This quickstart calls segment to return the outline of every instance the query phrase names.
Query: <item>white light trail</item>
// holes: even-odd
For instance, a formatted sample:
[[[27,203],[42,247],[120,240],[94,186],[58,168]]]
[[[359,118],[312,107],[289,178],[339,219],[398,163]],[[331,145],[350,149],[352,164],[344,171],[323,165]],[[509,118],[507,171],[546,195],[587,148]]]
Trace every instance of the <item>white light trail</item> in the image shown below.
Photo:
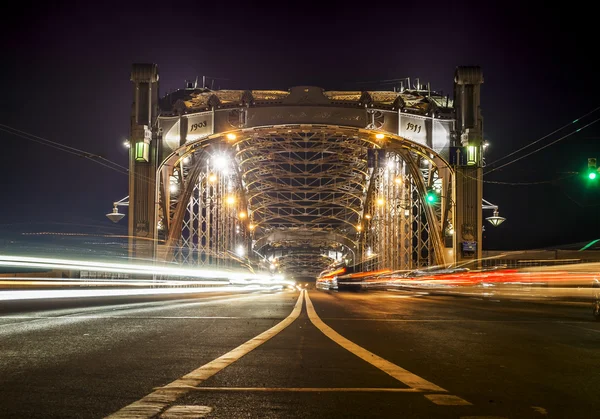
[[[86,261],[62,259],[18,256],[10,256],[0,255],[0,266],[4,266],[55,269],[94,271],[117,273],[148,275],[155,275],[175,277],[183,277],[215,279],[238,280],[264,280],[268,281],[276,278],[269,274],[257,274],[241,271],[232,271],[205,269],[180,268],[164,266],[141,265],[137,264],[110,263],[94,261]],[[277,280],[282,282],[283,278],[278,276]]]
[[[235,287],[231,286],[215,287],[183,288],[157,288],[135,289],[112,289],[108,290],[88,289],[83,290],[79,289],[75,290],[24,290],[0,291],[0,301],[26,300],[37,299],[79,298],[88,297],[103,297],[126,296],[158,295],[179,294],[192,294],[210,292],[228,292],[251,291],[261,289],[258,285],[251,285],[249,286],[241,286]]]

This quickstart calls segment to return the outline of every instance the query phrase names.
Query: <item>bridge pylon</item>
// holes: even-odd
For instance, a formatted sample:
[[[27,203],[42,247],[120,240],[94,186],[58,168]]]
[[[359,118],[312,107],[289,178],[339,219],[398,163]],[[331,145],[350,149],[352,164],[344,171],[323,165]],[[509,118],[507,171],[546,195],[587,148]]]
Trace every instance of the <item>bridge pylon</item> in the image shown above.
[[[157,228],[156,223],[157,197],[156,182],[156,176],[158,164],[156,130],[152,128],[156,122],[158,111],[158,70],[156,64],[133,64],[131,74],[131,80],[133,84],[133,102],[130,125],[130,143],[131,149],[129,159],[129,223],[128,227],[129,241],[129,258],[136,259],[154,260],[156,251]]]
[[[483,183],[482,155],[483,141],[483,120],[480,107],[480,88],[483,81],[482,70],[478,67],[458,67],[455,72],[454,87],[454,104],[456,112],[456,129],[454,137],[455,146],[460,147],[466,158],[460,159],[462,164],[455,165],[455,173],[452,199],[455,206],[453,217],[454,234],[453,236],[454,262],[459,263],[470,260],[480,260],[482,252],[482,237],[483,219],[482,215]]]

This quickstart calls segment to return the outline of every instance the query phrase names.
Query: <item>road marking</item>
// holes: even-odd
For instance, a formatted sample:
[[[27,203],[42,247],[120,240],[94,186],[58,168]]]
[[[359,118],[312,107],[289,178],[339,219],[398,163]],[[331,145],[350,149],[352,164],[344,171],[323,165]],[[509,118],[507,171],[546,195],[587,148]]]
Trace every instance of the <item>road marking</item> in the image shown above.
[[[424,396],[434,403],[438,405],[470,405],[472,404],[459,397],[453,395],[443,394],[429,394]]]
[[[319,330],[336,343],[352,353],[410,387],[425,391],[447,392],[448,391],[406,370],[376,355],[345,338],[328,326],[319,318],[307,292],[306,299],[306,306],[308,315],[310,320]]]
[[[227,392],[395,392],[406,392],[411,393],[418,392],[422,392],[422,390],[414,388],[266,388],[244,387],[195,387],[194,390],[203,391],[213,391],[218,392],[222,391]]]
[[[196,419],[205,417],[212,412],[213,408],[206,406],[197,406],[191,405],[187,406],[183,405],[178,406],[174,406],[166,410],[160,417],[162,419]]]
[[[401,382],[414,389],[421,391],[446,392],[448,391],[380,357],[345,338],[335,331],[321,320],[317,314],[307,292],[306,295],[306,306],[308,315],[311,322],[323,333],[337,344]],[[426,397],[435,404],[448,405],[468,405],[472,404],[457,396],[444,394],[437,395],[427,395]]]
[[[301,312],[304,292],[302,291],[290,315],[276,325],[225,354],[187,374],[165,386],[158,389],[137,401],[106,417],[114,419],[120,418],[137,419],[154,417],[177,399],[191,390],[196,388],[199,384],[217,373],[267,341],[282,331],[297,319]]]

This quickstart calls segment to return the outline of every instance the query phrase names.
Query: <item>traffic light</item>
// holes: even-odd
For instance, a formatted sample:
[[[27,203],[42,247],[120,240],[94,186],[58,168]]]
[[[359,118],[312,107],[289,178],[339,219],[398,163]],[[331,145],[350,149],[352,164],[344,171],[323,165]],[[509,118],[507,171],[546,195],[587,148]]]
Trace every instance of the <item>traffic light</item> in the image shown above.
[[[597,167],[596,158],[588,158],[588,168],[587,175],[588,179],[593,180],[595,180],[598,176],[599,175]]]
[[[428,187],[425,196],[425,201],[429,204],[435,204],[438,200],[438,196],[434,189],[432,187]]]

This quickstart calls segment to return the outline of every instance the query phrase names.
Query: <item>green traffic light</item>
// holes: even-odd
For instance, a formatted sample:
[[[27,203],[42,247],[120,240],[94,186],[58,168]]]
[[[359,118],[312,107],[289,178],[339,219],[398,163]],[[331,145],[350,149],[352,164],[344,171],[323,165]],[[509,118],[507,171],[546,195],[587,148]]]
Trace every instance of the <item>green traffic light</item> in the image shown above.
[[[425,197],[426,201],[431,204],[435,203],[437,200],[437,195],[434,191],[430,190],[426,193]]]
[[[588,177],[591,181],[592,180],[596,179],[597,175],[595,172],[589,172]]]

